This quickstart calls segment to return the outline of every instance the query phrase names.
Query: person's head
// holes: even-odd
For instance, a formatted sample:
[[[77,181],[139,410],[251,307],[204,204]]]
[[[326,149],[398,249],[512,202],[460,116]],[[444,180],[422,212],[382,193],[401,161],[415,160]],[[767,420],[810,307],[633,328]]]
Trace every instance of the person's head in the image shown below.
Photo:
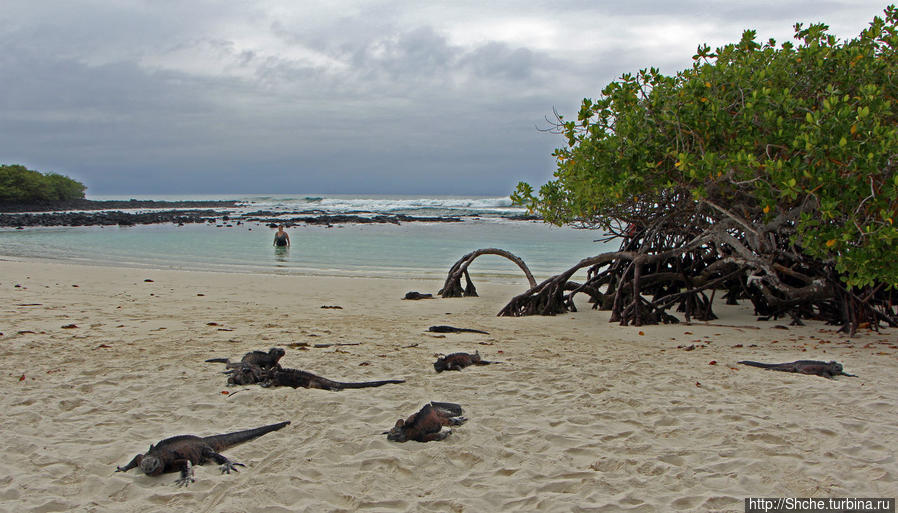
[[[278,227],[278,231],[280,232],[284,231],[284,225],[282,224],[281,223]]]

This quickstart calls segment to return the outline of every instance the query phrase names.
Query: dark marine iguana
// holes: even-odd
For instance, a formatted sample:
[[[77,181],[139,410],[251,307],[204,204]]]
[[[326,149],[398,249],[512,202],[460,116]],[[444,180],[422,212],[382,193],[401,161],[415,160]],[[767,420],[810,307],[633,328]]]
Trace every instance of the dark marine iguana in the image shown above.
[[[242,431],[204,437],[192,435],[180,435],[165,439],[150,447],[146,454],[138,454],[126,465],[116,467],[116,472],[126,472],[131,469],[137,467],[147,475],[154,476],[164,473],[180,471],[180,478],[174,482],[179,486],[186,486],[195,481],[193,466],[202,465],[211,460],[221,465],[221,473],[237,472],[237,466],[246,466],[232,461],[220,454],[221,451],[256,438],[289,425],[290,420],[279,423]]]
[[[431,326],[427,329],[428,332],[445,333],[453,333],[468,332],[473,333],[488,334],[488,332],[480,330],[464,328],[459,328],[451,326],[441,325]]]
[[[247,385],[261,383],[267,380],[270,370],[264,370],[259,366],[248,364],[242,364],[237,367],[226,372],[229,376],[227,381],[228,385]]]
[[[231,362],[226,358],[215,358],[204,360],[208,363],[225,363],[227,369],[238,368],[242,365],[253,365],[265,370],[273,368],[280,368],[279,360],[286,354],[283,348],[273,347],[267,353],[259,350],[249,352],[244,355],[240,362]]]
[[[335,391],[346,389],[353,389],[384,386],[382,385],[404,383],[406,380],[386,380],[362,382],[338,382],[298,369],[280,368],[264,370],[254,365],[245,364],[232,371],[228,381],[229,385],[238,385],[259,384],[264,387],[285,386],[296,388],[314,388]]]
[[[447,370],[461,371],[465,367],[473,365],[485,365],[502,362],[487,361],[482,360],[478,351],[473,354],[459,352],[439,357],[433,365],[437,373]]]
[[[738,363],[746,365],[758,367],[766,369],[787,372],[816,375],[831,379],[835,376],[842,375],[852,377],[858,376],[843,372],[843,366],[839,363],[835,361],[828,362],[811,360],[798,360],[798,361],[776,364],[772,364],[750,361],[739,361]]]
[[[429,293],[422,293],[415,291],[410,291],[405,294],[405,296],[400,299],[407,300],[411,300],[432,299],[433,295]]]
[[[287,386],[295,388],[312,388],[336,391],[347,389],[353,389],[384,386],[382,385],[404,383],[406,380],[385,380],[361,382],[341,382],[335,381],[304,371],[297,369],[278,369],[270,371],[266,375],[267,379],[260,383],[262,387],[281,386]]]
[[[468,420],[462,416],[462,407],[456,403],[430,402],[417,412],[405,420],[399,419],[391,430],[385,433],[389,441],[402,442],[410,440],[422,442],[443,440],[452,433],[451,429],[443,431],[442,426],[459,425]]]

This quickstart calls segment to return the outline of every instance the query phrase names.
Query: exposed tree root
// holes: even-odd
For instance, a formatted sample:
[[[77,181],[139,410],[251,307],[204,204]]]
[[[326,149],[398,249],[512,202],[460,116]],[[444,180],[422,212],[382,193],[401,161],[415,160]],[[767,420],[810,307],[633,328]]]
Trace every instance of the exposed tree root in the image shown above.
[[[494,248],[483,248],[467,254],[461,258],[451,267],[446,280],[443,286],[437,294],[444,298],[453,297],[477,296],[476,288],[473,283],[468,272],[468,268],[477,257],[488,254],[502,256],[514,262],[524,273],[531,287],[535,287],[536,283],[529,269],[522,259],[505,250]],[[461,282],[463,276],[467,285],[462,289]]]
[[[744,299],[751,301],[760,319],[790,316],[794,325],[807,317],[843,326],[842,330],[851,335],[860,327],[878,328],[880,323],[898,327],[898,294],[881,285],[859,289],[847,289],[829,264],[808,258],[786,241],[789,237],[775,232],[745,235],[727,221],[716,223],[690,239],[663,226],[654,226],[625,238],[619,250],[583,259],[566,271],[536,284],[523,261],[507,252],[493,248],[477,250],[462,257],[451,269],[441,293],[443,297],[475,296],[476,291],[467,272],[468,266],[480,254],[497,254],[509,258],[522,268],[530,281],[530,289],[512,298],[498,316],[552,315],[576,311],[574,296],[579,293],[587,294],[594,309],[611,310],[611,322],[634,326],[680,321],[668,311],[673,307],[689,321],[709,321],[717,318],[713,311],[713,302],[719,289],[728,304]],[[587,280],[581,284],[572,280],[573,275],[586,268]],[[461,287],[461,276],[467,280],[467,287]]]

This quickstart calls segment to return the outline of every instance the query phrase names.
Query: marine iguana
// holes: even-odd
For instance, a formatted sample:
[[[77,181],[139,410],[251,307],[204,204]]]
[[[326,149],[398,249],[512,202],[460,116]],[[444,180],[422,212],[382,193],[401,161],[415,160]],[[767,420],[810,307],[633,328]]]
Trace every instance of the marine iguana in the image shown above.
[[[437,373],[447,370],[453,370],[460,371],[464,368],[471,365],[485,365],[502,362],[485,361],[480,358],[479,351],[472,354],[462,352],[454,353],[444,356],[439,357],[433,365]]]
[[[402,300],[411,300],[432,299],[433,295],[429,293],[422,293],[415,291],[411,291],[406,293]]]
[[[839,363],[835,361],[828,362],[811,360],[798,360],[798,361],[776,364],[770,364],[751,361],[740,361],[737,363],[773,370],[787,372],[817,375],[831,379],[835,376],[841,375],[853,377],[857,376],[843,372],[843,366]]]
[[[246,385],[260,383],[266,380],[270,370],[264,370],[258,366],[250,364],[239,364],[239,366],[224,373],[229,374],[228,381],[228,385]]]
[[[116,466],[116,472],[126,472],[131,469],[137,467],[147,475],[154,476],[164,473],[180,471],[180,478],[174,482],[179,486],[186,486],[195,481],[193,466],[202,465],[211,460],[221,465],[221,473],[237,472],[236,466],[246,466],[240,463],[234,462],[220,454],[221,451],[256,438],[289,425],[290,420],[279,423],[242,431],[204,437],[192,435],[180,435],[165,439],[150,447],[146,454],[138,454],[125,466]]]
[[[440,402],[429,402],[419,411],[405,420],[399,419],[391,430],[385,433],[389,441],[402,442],[412,440],[423,442],[446,439],[452,432],[451,430],[442,431],[442,426],[459,425],[468,420],[462,416],[462,408],[459,404]]]
[[[347,389],[354,389],[372,387],[377,387],[389,384],[395,384],[404,383],[406,380],[386,380],[362,382],[338,382],[304,371],[297,369],[277,369],[269,372],[265,373],[265,379],[260,383],[262,387],[279,386],[287,386],[295,388],[312,388],[336,391]]]
[[[240,385],[259,384],[264,387],[283,386],[325,389],[326,390],[337,391],[345,389],[375,387],[391,384],[405,383],[405,380],[387,380],[364,382],[337,382],[300,369],[279,368],[263,369],[257,366],[249,364],[243,364],[229,372],[228,385]]]
[[[488,334],[488,332],[474,329],[462,328],[458,328],[450,326],[442,325],[432,326],[427,329],[428,332],[445,333],[455,333],[466,332],[475,333]]]
[[[270,349],[267,353],[262,351],[252,351],[245,354],[239,363],[236,362],[232,363],[228,358],[213,358],[204,361],[208,363],[225,363],[227,368],[237,368],[245,364],[257,366],[264,370],[272,368],[280,368],[279,361],[285,354],[285,350],[282,348],[275,347]]]

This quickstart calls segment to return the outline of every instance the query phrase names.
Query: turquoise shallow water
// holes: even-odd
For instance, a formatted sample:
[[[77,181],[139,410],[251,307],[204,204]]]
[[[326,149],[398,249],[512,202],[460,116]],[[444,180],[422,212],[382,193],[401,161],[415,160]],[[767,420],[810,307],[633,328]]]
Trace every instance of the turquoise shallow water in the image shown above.
[[[531,222],[483,223],[466,222],[462,223],[408,223],[401,225],[340,225],[329,228],[318,226],[293,227],[289,231],[293,245],[287,250],[272,247],[273,230],[261,224],[218,228],[210,225],[154,225],[123,227],[81,227],[31,228],[24,230],[0,230],[0,255],[25,258],[33,257],[81,263],[159,268],[245,272],[423,277],[444,276],[451,265],[470,250],[494,246],[510,251],[523,259],[537,277],[546,277],[566,269],[582,258],[601,252],[593,241],[596,232],[546,226]],[[473,274],[519,275],[520,271],[512,262],[500,257],[487,255],[479,258],[471,268]]]
[[[0,229],[0,255],[18,258],[38,258],[81,263],[175,269],[295,274],[378,276],[389,277],[444,277],[450,266],[464,254],[479,248],[496,247],[510,251],[525,260],[538,280],[565,270],[583,258],[617,248],[592,242],[602,234],[589,230],[550,226],[540,222],[503,219],[489,209],[501,209],[505,215],[509,209],[498,201],[453,199],[449,200],[426,199],[393,201],[377,198],[377,208],[362,209],[373,213],[394,212],[397,205],[403,210],[414,209],[416,214],[461,216],[465,221],[452,223],[354,224],[326,226],[301,225],[288,228],[293,246],[286,250],[272,247],[274,230],[262,224],[252,223],[231,226],[162,224],[122,227],[62,227],[14,229]],[[485,254],[470,267],[474,275],[517,278],[522,274],[512,262],[500,257]],[[330,199],[312,201],[324,213],[360,210],[346,207],[347,200],[331,201],[335,208],[325,208]],[[348,202],[354,207],[371,204],[372,200],[355,198]],[[240,208],[246,212],[261,208],[254,203]],[[299,211],[289,206],[279,206],[286,212]]]

